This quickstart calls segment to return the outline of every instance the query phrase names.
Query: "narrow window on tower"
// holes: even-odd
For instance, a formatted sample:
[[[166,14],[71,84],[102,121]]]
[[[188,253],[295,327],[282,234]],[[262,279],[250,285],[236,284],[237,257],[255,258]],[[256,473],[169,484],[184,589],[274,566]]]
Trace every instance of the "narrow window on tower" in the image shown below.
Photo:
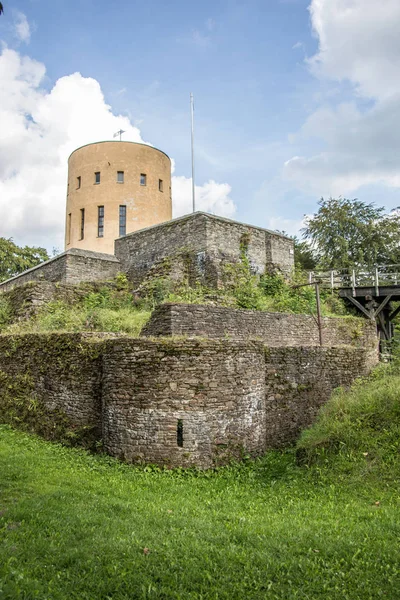
[[[81,176],[78,176],[77,179],[77,188],[78,190],[81,186]]]
[[[117,182],[120,183],[124,183],[124,171],[117,171]]]
[[[147,178],[146,174],[143,174],[143,172],[140,176],[140,185],[145,186],[146,186],[146,182]]]
[[[104,235],[104,206],[98,206],[98,237],[103,237]]]
[[[126,234],[126,205],[120,205],[119,208],[119,236],[127,235]]]
[[[69,213],[67,217],[67,244],[70,244],[71,240],[71,213]]]
[[[100,172],[95,172],[95,184],[100,184]]]
[[[83,240],[84,238],[84,234],[85,216],[85,209],[80,209],[80,240]]]
[[[159,191],[162,192],[163,192],[163,180],[159,179]]]

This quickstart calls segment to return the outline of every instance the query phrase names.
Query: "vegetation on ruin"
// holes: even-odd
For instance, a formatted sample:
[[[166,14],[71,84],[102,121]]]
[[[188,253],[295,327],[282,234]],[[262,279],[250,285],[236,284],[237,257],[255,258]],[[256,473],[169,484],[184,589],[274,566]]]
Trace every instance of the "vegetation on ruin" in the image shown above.
[[[355,384],[350,392],[339,391],[328,403],[316,425],[302,435],[297,451],[269,452],[264,458],[206,472],[128,466],[108,457],[49,443],[5,426],[0,426],[0,597],[6,600],[48,598],[53,600],[132,599],[288,599],[372,600],[395,597],[400,585],[399,512],[400,445],[398,392],[400,381],[400,367],[395,363],[380,366],[368,379]]]
[[[315,291],[313,287],[293,287],[299,283],[303,283],[305,279],[302,273],[294,274],[292,281],[288,282],[280,273],[273,273],[260,276],[253,274],[248,259],[244,256],[241,262],[225,265],[223,285],[219,289],[212,288],[196,283],[190,284],[187,277],[176,282],[165,276],[150,278],[136,294],[132,292],[129,283],[124,275],[120,274],[115,281],[99,286],[94,290],[86,289],[89,284],[81,284],[81,293],[73,300],[61,299],[50,301],[29,319],[15,319],[11,302],[6,296],[0,295],[0,332],[7,333],[60,331],[76,332],[83,331],[124,333],[136,337],[150,317],[152,311],[158,304],[166,302],[204,304],[276,312],[316,314]],[[321,290],[323,316],[345,316],[350,314],[343,301],[330,291]]]
[[[334,456],[336,472],[345,475],[349,470],[355,472],[361,481],[370,475],[389,481],[400,477],[400,404],[399,400],[400,380],[400,358],[396,356],[391,364],[380,364],[368,377],[356,379],[350,390],[339,388],[335,390],[330,400],[320,411],[317,421],[311,428],[303,432],[297,448],[298,459],[306,464],[322,467],[326,464],[331,464]]]
[[[4,333],[40,332],[55,331],[77,332],[81,331],[100,332],[113,332],[124,333],[134,336],[139,335],[141,329],[150,317],[151,312],[149,304],[144,302],[138,304],[129,290],[126,277],[120,275],[112,284],[101,287],[96,291],[89,291],[74,301],[58,300],[50,301],[28,320],[15,321],[9,301],[5,298],[0,296],[0,330]],[[82,284],[84,290],[86,284]]]

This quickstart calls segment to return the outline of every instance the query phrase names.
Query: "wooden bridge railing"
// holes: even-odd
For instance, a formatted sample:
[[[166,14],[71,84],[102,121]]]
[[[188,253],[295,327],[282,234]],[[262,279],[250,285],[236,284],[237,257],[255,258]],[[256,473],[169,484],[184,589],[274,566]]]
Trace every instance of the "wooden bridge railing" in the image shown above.
[[[309,284],[318,281],[323,285],[332,289],[337,288],[351,288],[354,290],[358,287],[374,287],[377,295],[379,295],[379,287],[384,286],[400,286],[400,264],[394,265],[384,265],[375,267],[371,269],[348,269],[325,271],[309,271]]]

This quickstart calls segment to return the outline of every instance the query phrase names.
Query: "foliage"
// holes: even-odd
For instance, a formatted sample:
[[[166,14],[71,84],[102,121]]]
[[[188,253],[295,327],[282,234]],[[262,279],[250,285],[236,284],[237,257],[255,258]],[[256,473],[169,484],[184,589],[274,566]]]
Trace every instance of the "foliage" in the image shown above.
[[[382,477],[400,476],[400,404],[399,400],[400,378],[400,361],[396,360],[389,364],[382,364],[367,378],[356,380],[350,391],[339,388],[321,411],[317,422],[308,430],[304,432],[298,444],[298,451],[300,458],[310,464],[320,464],[331,463],[336,459],[338,469],[357,469],[362,476],[374,472]]]
[[[376,207],[373,203],[367,204],[356,199],[320,199],[318,212],[311,217],[306,218],[303,233],[304,238],[310,241],[313,247],[317,249],[321,256],[320,261],[320,267],[325,269],[346,268],[360,265],[370,267],[377,264],[392,264],[400,261],[400,215],[394,213],[387,215],[383,207]]]
[[[49,259],[48,253],[44,248],[27,246],[23,247],[18,246],[10,239],[0,237],[0,281],[3,281],[39,264],[44,261]]]
[[[230,263],[225,265],[224,274],[224,291],[226,295],[231,295],[235,300],[238,308],[243,308],[259,310],[263,310],[265,304],[262,289],[259,284],[259,277],[252,273],[247,256],[244,255],[239,263]]]
[[[138,336],[142,328],[150,316],[150,311],[135,307],[129,304],[129,300],[125,296],[117,298],[105,288],[97,293],[91,292],[84,298],[82,306],[76,305],[70,305],[62,301],[54,301],[50,302],[28,321],[15,323],[4,328],[7,333],[30,332],[62,331],[73,332],[85,331],[118,332]],[[0,319],[1,317],[1,302],[0,304]]]
[[[319,256],[313,247],[305,240],[301,241],[296,237],[298,236],[293,236],[294,244],[294,253],[295,269],[302,271],[309,271],[315,269],[319,261]]]
[[[12,314],[10,303],[7,298],[1,295],[0,296],[0,332],[6,326],[10,323]]]

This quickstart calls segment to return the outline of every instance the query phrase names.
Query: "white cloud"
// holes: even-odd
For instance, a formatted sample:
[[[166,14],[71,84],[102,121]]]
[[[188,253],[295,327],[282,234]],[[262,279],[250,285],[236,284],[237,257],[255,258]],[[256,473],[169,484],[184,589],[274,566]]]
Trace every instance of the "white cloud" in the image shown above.
[[[301,144],[320,142],[321,150],[310,156],[295,156],[285,163],[284,174],[302,189],[321,195],[353,194],[360,186],[377,183],[400,188],[400,180],[397,156],[400,152],[400,81],[398,77],[398,66],[400,62],[400,1],[388,0],[379,3],[374,0],[312,0],[310,8],[313,29],[319,40],[319,49],[315,56],[307,61],[312,71],[317,77],[339,81],[350,82],[354,96],[347,102],[322,106],[311,114],[297,135],[291,137],[292,141]]]
[[[195,186],[195,194],[196,210],[216,214],[227,217],[232,217],[236,210],[235,205],[229,195],[231,191],[231,186],[226,183],[219,183],[211,180],[201,186]],[[173,216],[176,217],[192,212],[192,184],[191,179],[180,176],[173,176],[172,181],[173,209]]]
[[[379,2],[375,0],[312,0],[309,8],[313,29],[319,40],[319,51],[309,62],[314,72],[319,75],[338,80],[346,79],[356,85],[359,93],[367,97],[384,98],[400,92],[400,84],[398,75],[400,55],[400,38],[399,34],[400,18],[400,0],[384,0]]]
[[[110,106],[106,104],[99,84],[95,79],[83,77],[79,72],[58,79],[50,92],[43,87],[46,66],[28,57],[22,57],[18,52],[6,48],[0,55],[0,167],[0,236],[13,238],[19,243],[63,248],[64,220],[68,156],[76,148],[87,143],[104,139],[113,139],[113,134],[120,129],[125,130],[124,140],[143,142],[140,131],[127,117],[113,114]],[[199,206],[202,210],[211,210],[226,216],[233,214],[234,206],[229,197],[230,187],[226,184],[208,183],[198,188]],[[187,205],[186,196],[190,199],[190,180],[182,177],[173,177],[175,211],[181,214]]]
[[[271,217],[267,219],[266,229],[267,228],[273,231],[285,232],[285,234],[289,235],[296,235],[300,237],[301,235],[300,231],[304,226],[305,216],[301,219],[291,219],[280,217]]]
[[[27,18],[25,14],[21,12],[17,12],[15,20],[15,33],[17,37],[20,42],[28,43],[30,42],[31,32],[30,26],[28,22]]]

